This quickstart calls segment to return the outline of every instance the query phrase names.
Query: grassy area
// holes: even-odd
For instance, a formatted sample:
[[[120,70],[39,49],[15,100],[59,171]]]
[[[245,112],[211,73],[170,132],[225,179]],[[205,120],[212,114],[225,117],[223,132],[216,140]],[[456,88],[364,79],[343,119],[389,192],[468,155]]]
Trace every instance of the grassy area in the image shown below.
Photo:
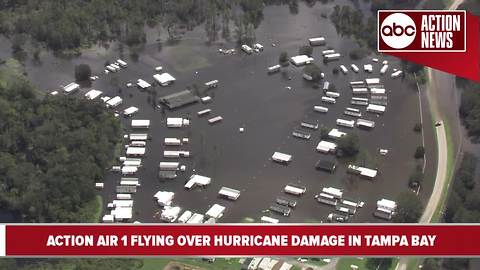
[[[375,269],[370,269],[366,267],[366,263],[368,259],[369,258],[349,257],[347,258],[341,258],[338,262],[336,266],[336,270],[351,270],[351,265],[355,265],[358,266],[358,270],[373,270]],[[398,262],[398,258],[394,258],[391,265],[388,269],[389,270],[393,270],[395,269]]]
[[[409,260],[407,266],[407,270],[415,270],[419,269],[418,267],[422,261],[422,259],[420,258],[413,258]]]
[[[211,270],[239,270],[241,267],[241,265],[238,258],[234,258],[228,259],[218,258],[212,263],[207,262],[202,260],[203,259],[191,258],[176,259],[168,258],[156,258],[152,259],[144,259],[143,264],[140,270],[161,270],[170,262],[177,262],[182,263],[201,268]]]
[[[86,208],[89,213],[93,213],[91,217],[91,218],[90,222],[94,223],[98,223],[101,221],[101,217],[103,208],[103,201],[101,196],[100,195],[96,195],[94,199],[86,206]]]

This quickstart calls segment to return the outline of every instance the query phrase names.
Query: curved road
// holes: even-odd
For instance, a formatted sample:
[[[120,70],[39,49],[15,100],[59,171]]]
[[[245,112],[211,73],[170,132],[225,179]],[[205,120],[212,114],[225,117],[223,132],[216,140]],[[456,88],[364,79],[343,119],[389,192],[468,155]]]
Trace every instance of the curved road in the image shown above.
[[[424,212],[419,221],[419,223],[430,223],[435,211],[441,202],[441,199],[446,182],[448,182],[447,167],[447,146],[446,131],[443,124],[437,127],[436,126],[437,148],[437,169],[435,183],[432,193]],[[444,111],[440,107],[439,103],[446,103],[441,101],[439,90],[443,88],[451,94],[455,95],[454,100],[458,100],[456,97],[456,92],[454,85],[455,81],[455,77],[427,67],[428,84],[427,87],[427,94],[430,105],[433,121],[441,121],[446,115]],[[458,137],[457,148],[460,149],[461,137],[457,106],[453,106],[453,113],[455,120],[449,122],[456,131]],[[407,267],[409,259],[406,257],[402,257],[397,265],[396,270],[407,270]],[[447,8],[450,10],[456,10],[463,2],[463,0],[456,0]],[[451,102],[446,104],[452,109]],[[453,86],[448,89],[450,84]],[[459,152],[457,151],[457,157]]]

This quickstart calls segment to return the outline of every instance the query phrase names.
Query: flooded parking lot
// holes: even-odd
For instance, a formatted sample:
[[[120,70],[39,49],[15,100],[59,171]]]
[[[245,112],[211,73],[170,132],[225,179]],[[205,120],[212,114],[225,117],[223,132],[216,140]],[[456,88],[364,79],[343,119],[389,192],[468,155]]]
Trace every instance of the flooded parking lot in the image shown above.
[[[73,71],[76,64],[85,63],[91,66],[94,73],[102,75],[91,86],[81,89],[81,95],[91,89],[98,89],[110,96],[120,95],[124,100],[119,111],[133,105],[141,109],[132,119],[148,119],[152,121],[148,133],[151,137],[138,176],[142,184],[134,197],[134,219],[143,222],[159,222],[153,215],[160,209],[152,196],[159,190],[175,192],[174,206],[204,214],[212,204],[218,203],[228,208],[220,222],[243,222],[247,216],[257,220],[263,215],[269,215],[285,222],[323,222],[329,213],[334,212],[333,207],[317,203],[314,197],[324,187],[344,188],[345,196],[367,203],[353,218],[354,222],[383,222],[372,216],[376,201],[382,198],[394,199],[407,188],[408,179],[416,164],[413,155],[417,146],[421,144],[421,136],[411,130],[419,120],[419,103],[416,88],[399,79],[390,79],[391,68],[400,68],[400,63],[390,57],[390,72],[382,76],[378,73],[382,63],[372,63],[371,57],[356,61],[349,60],[348,52],[357,47],[356,42],[348,38],[339,37],[329,20],[322,15],[330,13],[332,5],[316,5],[310,8],[300,3],[298,15],[291,15],[287,6],[269,6],[264,9],[264,18],[256,32],[256,40],[265,46],[264,52],[247,55],[239,51],[234,55],[217,54],[217,46],[208,46],[201,26],[186,34],[183,40],[176,44],[159,46],[150,36],[137,62],[130,60],[127,48],[122,56],[118,50],[118,45],[114,44],[108,49],[94,48],[75,58],[63,60],[44,54],[40,63],[27,65],[28,75],[32,82],[46,91],[58,90],[59,86],[73,81]],[[319,159],[334,158],[314,151],[320,139],[320,130],[313,131],[311,140],[301,140],[291,135],[304,119],[318,120],[321,126],[357,133],[360,138],[361,151],[356,161],[339,161],[338,169],[332,174],[315,170],[315,164]],[[351,119],[342,114],[346,107],[350,107],[351,93],[349,82],[363,80],[370,77],[380,77],[388,96],[387,112],[379,117],[361,108],[364,119],[375,121],[376,126],[372,131],[336,127],[336,118]],[[341,95],[335,104],[326,105],[321,102],[322,90],[313,88],[311,84],[302,78],[303,69],[291,65],[279,73],[267,75],[267,67],[277,64],[280,53],[285,50],[291,56],[296,55],[300,46],[307,44],[307,38],[321,35],[327,37],[327,46],[315,47],[313,55],[316,63]],[[220,80],[219,87],[208,91],[213,100],[206,104],[199,103],[172,111],[163,111],[151,104],[151,99],[184,90],[195,85],[202,89],[204,83],[215,79]],[[178,149],[191,151],[193,157],[180,159],[188,168],[174,180],[160,181],[157,175],[159,162],[167,160],[163,157],[165,137],[188,137],[191,141]],[[271,213],[263,213],[283,191],[287,183],[297,183],[307,188],[306,193],[297,199],[298,203],[290,217],[284,217]],[[136,88],[125,88],[126,83],[141,78],[152,83],[156,66],[163,66],[163,70],[176,77],[176,82],[168,87],[155,86],[156,96]],[[379,174],[372,182],[346,173],[346,166],[351,163],[378,168]],[[194,169],[196,173],[213,178],[208,187],[186,190],[183,186]],[[102,193],[105,204],[114,198],[116,186],[120,178],[119,174],[109,173]],[[374,64],[374,72],[370,74],[363,71],[333,74],[332,70],[342,64],[349,67],[352,62],[361,68],[365,63]],[[128,68],[113,74],[103,75],[104,62],[120,58],[128,61]],[[189,127],[174,129],[166,127],[166,117],[186,117],[192,119]],[[242,195],[236,202],[219,198],[217,192],[224,186],[240,190]],[[328,46],[343,54],[341,60],[323,64],[321,53]],[[293,161],[287,166],[272,162],[270,158],[276,150],[293,156]],[[313,111],[314,104],[329,107],[329,113],[322,114]],[[126,134],[132,132],[129,118],[121,118]],[[213,125],[209,124],[207,118],[222,115],[223,121]],[[212,111],[208,117],[198,117],[196,112],[208,108]],[[378,152],[379,148],[389,149],[388,155],[382,157]],[[223,47],[234,47],[227,42]],[[385,60],[384,56],[373,56]]]

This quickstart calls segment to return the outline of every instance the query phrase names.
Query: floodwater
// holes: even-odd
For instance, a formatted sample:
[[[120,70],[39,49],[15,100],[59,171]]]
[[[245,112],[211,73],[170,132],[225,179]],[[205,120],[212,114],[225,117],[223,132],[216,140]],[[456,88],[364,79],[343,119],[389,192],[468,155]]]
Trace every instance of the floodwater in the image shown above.
[[[334,175],[318,171],[313,167],[319,159],[330,159],[334,157],[315,152],[315,148],[319,140],[319,131],[313,131],[309,142],[295,138],[290,135],[303,119],[315,119],[325,127],[336,128],[336,118],[350,119],[342,114],[352,98],[349,82],[379,76],[380,63],[374,64],[374,74],[359,73],[333,74],[332,69],[341,65],[371,63],[370,58],[351,62],[347,53],[358,45],[351,38],[339,37],[329,19],[321,15],[331,13],[333,4],[319,4],[308,8],[301,1],[297,15],[291,15],[287,5],[269,6],[264,9],[264,18],[256,33],[257,41],[265,46],[265,51],[248,56],[240,52],[235,55],[219,55],[216,46],[207,46],[203,25],[190,32],[177,44],[159,46],[154,40],[167,38],[164,30],[159,37],[157,29],[150,29],[147,43],[136,62],[129,59],[127,47],[121,54],[116,43],[105,49],[94,47],[76,58],[66,59],[56,58],[47,53],[42,53],[40,63],[27,62],[26,70],[33,83],[46,91],[58,90],[60,85],[65,85],[73,81],[74,65],[81,63],[89,64],[100,77],[92,86],[80,90],[81,95],[92,88],[104,91],[109,96],[121,95],[125,100],[118,111],[133,105],[141,109],[132,119],[151,119],[151,126],[148,132],[152,139],[147,144],[147,152],[138,176],[142,184],[134,198],[135,220],[143,222],[159,222],[153,216],[159,209],[152,195],[160,190],[175,191],[174,205],[203,214],[215,203],[227,206],[226,212],[219,222],[242,222],[247,216],[257,220],[263,215],[270,215],[284,222],[322,222],[334,208],[315,202],[314,197],[322,187],[344,188],[346,196],[367,203],[353,218],[353,222],[384,222],[373,217],[376,201],[382,198],[395,199],[401,192],[408,191],[408,178],[416,165],[413,155],[416,147],[421,144],[421,136],[411,130],[419,120],[419,107],[417,89],[399,79],[391,80],[389,74],[401,64],[395,59],[376,56],[390,61],[388,76],[381,77],[387,91],[389,103],[385,114],[379,117],[362,111],[364,118],[376,121],[376,128],[371,131],[343,128],[338,129],[347,132],[356,132],[360,137],[362,150],[355,164],[365,163],[378,168],[380,174],[373,182],[346,174],[347,163],[340,163]],[[313,113],[313,105],[321,105],[322,91],[311,87],[301,76],[303,69],[290,66],[280,73],[268,75],[266,68],[278,63],[278,56],[283,51],[295,56],[300,46],[307,43],[307,38],[320,35],[327,37],[328,46],[345,55],[340,61],[323,64],[321,54],[325,47],[315,47],[313,56],[326,75],[326,79],[335,85],[341,96],[334,105],[326,105],[331,110],[326,114]],[[220,81],[219,87],[209,92],[213,98],[211,103],[194,105],[163,113],[148,102],[150,95],[135,88],[126,88],[125,83],[142,78],[152,82],[155,66],[161,66],[178,80],[173,85],[166,87],[155,86],[158,97],[179,91],[195,84],[202,88],[204,82],[216,79]],[[191,151],[193,157],[179,160],[188,167],[177,179],[162,182],[157,178],[158,162],[163,161],[164,137],[190,137],[190,143],[178,149]],[[286,183],[298,183],[308,188],[306,194],[298,198],[298,204],[290,217],[284,217],[271,213],[263,213],[275,200],[282,192]],[[205,188],[183,189],[185,182],[192,173],[193,168],[197,173],[213,178],[212,183]],[[119,59],[119,55],[129,63],[128,68],[115,74],[104,75],[102,71],[105,61]],[[120,174],[108,174],[103,192],[105,204],[115,197],[114,189],[120,178]],[[192,124],[189,128],[167,129],[165,117],[190,117]],[[217,193],[222,186],[242,190],[240,198],[233,202],[218,198]],[[274,163],[269,159],[276,150],[293,155],[293,161],[287,166]],[[434,165],[434,140],[427,138],[427,175],[432,173]],[[209,107],[213,112],[207,117],[197,117],[196,112]],[[206,119],[219,115],[225,120],[210,126]],[[421,197],[428,197],[432,187],[427,181]],[[130,119],[122,119],[126,133],[130,133]],[[389,149],[389,154],[383,157],[378,154],[378,148]],[[233,44],[225,43],[223,47],[232,48]],[[240,127],[246,128],[244,133],[239,132]]]

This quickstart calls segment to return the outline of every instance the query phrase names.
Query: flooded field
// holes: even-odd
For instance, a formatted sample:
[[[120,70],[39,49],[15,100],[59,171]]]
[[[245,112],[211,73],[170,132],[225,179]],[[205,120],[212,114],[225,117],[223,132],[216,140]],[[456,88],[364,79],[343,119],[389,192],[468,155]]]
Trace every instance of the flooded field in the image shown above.
[[[297,15],[291,15],[287,6],[269,6],[264,9],[264,18],[256,33],[257,41],[265,46],[264,52],[250,55],[239,52],[234,55],[220,55],[217,51],[218,46],[207,46],[202,26],[189,33],[177,44],[159,46],[155,41],[158,37],[157,31],[151,29],[145,48],[140,52],[138,62],[129,58],[127,48],[121,54],[116,43],[108,49],[95,48],[88,50],[79,57],[68,59],[59,59],[45,53],[41,55],[41,63],[28,63],[26,68],[29,77],[35,85],[49,92],[73,81],[74,65],[81,63],[89,64],[100,78],[89,87],[81,89],[79,96],[91,89],[98,89],[110,96],[120,95],[124,100],[119,111],[133,105],[141,109],[132,119],[151,119],[151,125],[148,132],[153,140],[147,142],[147,152],[138,175],[142,184],[134,197],[134,219],[143,222],[160,222],[154,215],[160,209],[152,197],[158,190],[175,191],[174,205],[203,214],[215,203],[226,206],[226,212],[219,222],[242,222],[247,216],[257,220],[263,215],[269,215],[285,222],[322,222],[335,208],[315,202],[314,197],[324,187],[344,188],[345,196],[367,203],[350,221],[357,222],[384,222],[373,217],[376,201],[382,198],[394,199],[402,192],[408,190],[408,179],[416,164],[413,156],[416,147],[422,144],[421,136],[412,131],[420,116],[418,95],[416,89],[400,79],[390,79],[391,68],[401,68],[397,59],[374,56],[390,62],[390,69],[384,77],[379,75],[380,63],[371,63],[371,57],[358,61],[351,61],[348,56],[349,51],[357,47],[356,42],[348,38],[339,37],[326,15],[330,14],[333,4],[323,5],[318,3],[311,8],[300,3]],[[346,173],[346,163],[340,163],[336,172],[331,174],[315,170],[315,163],[320,159],[333,159],[333,157],[315,152],[315,148],[320,139],[320,131],[312,131],[312,138],[307,141],[292,137],[292,132],[305,119],[314,119],[327,128],[336,128],[336,118],[351,119],[342,112],[349,106],[352,93],[348,82],[378,76],[387,89],[388,104],[386,113],[379,117],[362,109],[363,118],[375,121],[377,126],[371,131],[356,129],[338,128],[343,131],[358,133],[361,143],[361,152],[353,164],[366,164],[378,168],[379,174],[373,182]],[[127,82],[135,82],[140,78],[152,82],[156,66],[160,66],[178,80],[169,87],[154,86],[158,97],[183,90],[194,85],[202,89],[205,82],[216,79],[220,81],[218,88],[207,92],[214,98],[207,104],[200,103],[172,111],[162,111],[151,104],[149,93],[125,86]],[[280,52],[285,51],[291,56],[298,54],[299,46],[307,44],[307,38],[321,35],[327,37],[327,46],[315,47],[313,57],[340,94],[336,104],[321,105],[322,89],[313,89],[311,84],[302,78],[303,69],[291,65],[282,72],[271,75],[267,75],[267,67],[277,64]],[[188,168],[174,180],[160,181],[157,175],[159,162],[163,160],[164,137],[189,137],[191,142],[179,149],[192,151],[193,157],[179,160]],[[295,199],[299,202],[289,218],[270,213],[263,213],[283,191],[286,183],[298,183],[308,188],[305,195]],[[184,184],[193,171],[212,178],[212,183],[205,188],[184,189]],[[113,199],[120,175],[111,173],[107,178],[102,193],[105,204]],[[374,64],[374,72],[369,74],[362,71],[333,74],[332,69],[342,64],[349,67],[352,62],[361,67],[367,63]],[[103,75],[104,63],[120,58],[128,62],[128,68],[114,74]],[[179,129],[166,128],[166,117],[189,117],[192,126]],[[340,60],[325,65],[320,54],[328,45],[344,55]],[[240,198],[233,202],[219,198],[217,194],[222,186],[241,190]],[[275,151],[293,155],[293,161],[287,166],[274,163],[269,159]],[[314,104],[330,107],[328,114],[321,114],[313,111]],[[223,121],[211,126],[206,119],[218,115],[223,116]],[[208,117],[198,117],[197,112],[206,108],[213,110]],[[130,119],[121,118],[126,133],[130,133]],[[428,138],[427,158],[436,156],[433,149]],[[389,154],[385,156],[378,155],[378,148],[389,149]],[[428,196],[431,188],[427,184],[422,196]],[[225,43],[222,47],[233,48],[233,44]],[[426,173],[434,167],[430,161]],[[161,39],[166,40],[166,34],[162,31]],[[238,132],[240,127],[246,130],[242,133]]]

